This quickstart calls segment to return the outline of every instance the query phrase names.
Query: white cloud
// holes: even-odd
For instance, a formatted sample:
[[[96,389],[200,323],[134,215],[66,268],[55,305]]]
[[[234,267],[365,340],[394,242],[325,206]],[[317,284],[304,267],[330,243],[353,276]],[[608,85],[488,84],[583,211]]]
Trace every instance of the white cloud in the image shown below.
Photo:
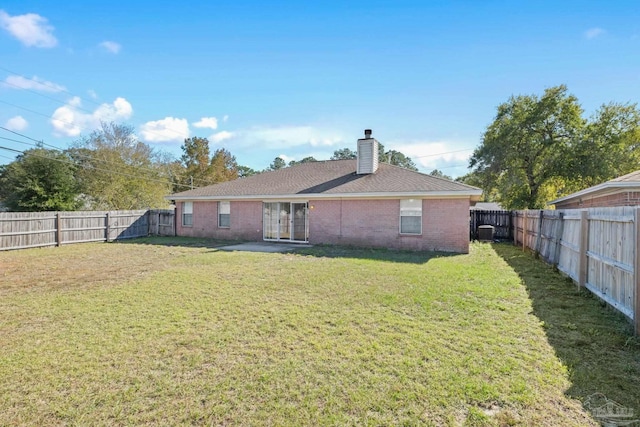
[[[209,137],[210,140],[214,143],[219,143],[225,140],[230,139],[234,137],[234,133],[226,131],[222,131],[214,134]]]
[[[338,133],[334,131],[323,130],[310,126],[283,126],[281,127],[266,127],[254,128],[247,130],[235,132],[234,135],[237,145],[251,147],[251,146],[262,147],[270,149],[281,149],[309,145],[313,147],[333,147],[343,142],[344,138]]]
[[[229,118],[229,117],[228,115],[224,115],[222,120],[224,121],[222,122],[227,122]]]
[[[450,166],[459,166],[462,168],[466,167],[467,161],[475,148],[465,148],[465,145],[470,147],[472,144],[464,144],[449,142],[434,142],[418,141],[420,142],[398,143],[399,144],[390,143],[385,145],[385,150],[395,150],[403,153],[412,159],[416,165],[428,171],[443,168],[443,165]]]
[[[5,127],[13,131],[20,131],[25,130],[28,126],[28,122],[22,116],[18,115],[11,118],[5,123]]]
[[[93,90],[91,89],[87,91],[88,95],[94,100],[98,98],[98,96],[96,92]]]
[[[189,136],[189,124],[187,120],[170,117],[169,117],[156,121],[150,121],[142,125],[140,129],[142,137],[145,141],[152,142],[180,142]]]
[[[584,37],[589,40],[593,39],[605,34],[606,30],[603,29],[598,27],[594,27],[589,29],[584,32]]]
[[[57,45],[57,40],[52,34],[54,27],[48,24],[48,20],[40,15],[32,13],[21,15],[11,16],[3,10],[0,10],[0,27],[8,32],[26,46],[31,46],[43,48],[50,48]]]
[[[111,41],[103,41],[98,45],[107,51],[108,52],[114,54],[118,54],[120,51],[122,46],[118,43]]]
[[[218,125],[218,119],[215,117],[203,117],[197,122],[193,123],[193,126],[197,128],[209,128],[214,130],[217,129]]]
[[[36,90],[38,91],[55,93],[65,91],[65,87],[49,81],[40,78],[34,75],[31,79],[26,78],[22,76],[12,76],[7,77],[3,83],[3,87],[15,89],[23,89]]]
[[[132,106],[125,98],[117,97],[112,104],[106,103],[102,104],[92,112],[86,112],[81,109],[81,101],[79,97],[74,97],[64,106],[60,107],[54,111],[50,121],[54,129],[55,136],[67,136],[74,137],[79,135],[83,131],[90,131],[99,128],[101,122],[108,122],[112,121],[116,122],[126,120],[132,116],[133,112]]]

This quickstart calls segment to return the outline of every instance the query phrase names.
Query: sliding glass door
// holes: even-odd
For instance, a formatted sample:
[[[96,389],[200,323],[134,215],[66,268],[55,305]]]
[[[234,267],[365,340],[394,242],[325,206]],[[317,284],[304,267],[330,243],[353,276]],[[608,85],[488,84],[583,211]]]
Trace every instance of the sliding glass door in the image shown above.
[[[263,236],[264,240],[270,240],[300,242],[304,242],[308,241],[308,215],[307,203],[277,202],[265,202],[263,205]]]

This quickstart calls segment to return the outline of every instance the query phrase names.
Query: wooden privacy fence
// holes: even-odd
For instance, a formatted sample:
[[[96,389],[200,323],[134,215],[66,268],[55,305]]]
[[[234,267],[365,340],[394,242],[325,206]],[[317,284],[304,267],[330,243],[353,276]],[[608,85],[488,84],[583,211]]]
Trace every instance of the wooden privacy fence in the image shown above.
[[[20,249],[86,242],[109,241],[154,235],[175,235],[173,210],[122,210],[120,211],[87,211],[65,212],[10,212],[0,213],[0,250]]]
[[[494,239],[512,241],[513,237],[512,212],[507,210],[470,210],[470,236],[471,240],[476,240],[479,238],[478,231],[478,227],[485,225],[490,225],[494,227]]]
[[[640,249],[640,207],[613,207],[578,210],[536,211],[514,211],[514,244],[533,250],[548,262],[570,277],[581,287],[585,287],[629,318],[634,321],[636,333],[640,333]]]

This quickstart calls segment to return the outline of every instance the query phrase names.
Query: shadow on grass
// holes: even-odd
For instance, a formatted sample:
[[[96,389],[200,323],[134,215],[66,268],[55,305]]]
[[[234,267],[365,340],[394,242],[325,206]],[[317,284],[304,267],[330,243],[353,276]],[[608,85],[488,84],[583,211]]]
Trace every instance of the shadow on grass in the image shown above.
[[[585,289],[579,290],[574,282],[531,254],[509,244],[493,244],[494,251],[505,260],[520,277],[528,292],[533,306],[533,313],[543,324],[548,341],[567,368],[571,385],[566,394],[583,402],[591,395],[598,392],[628,408],[632,408],[640,419],[640,339],[633,335],[633,328],[625,316],[611,308]]]
[[[444,252],[414,251],[396,250],[377,248],[363,248],[343,246],[323,245],[318,245],[310,247],[306,246],[283,252],[307,256],[313,256],[321,258],[344,258],[418,264],[425,264],[431,259],[444,257],[461,256],[460,254]],[[119,240],[118,243],[129,244],[144,244],[166,246],[175,246],[209,248],[214,249],[229,245],[237,245],[246,242],[234,240],[221,240],[205,238],[181,237],[146,237],[133,239]],[[273,245],[281,244],[274,241]],[[291,245],[290,241],[283,244]]]
[[[148,237],[144,237],[118,240],[114,243],[123,244],[144,244],[162,246],[177,246],[188,247],[211,248],[218,248],[227,245],[241,243],[237,241],[229,241],[207,238],[202,238],[170,236],[152,236]]]

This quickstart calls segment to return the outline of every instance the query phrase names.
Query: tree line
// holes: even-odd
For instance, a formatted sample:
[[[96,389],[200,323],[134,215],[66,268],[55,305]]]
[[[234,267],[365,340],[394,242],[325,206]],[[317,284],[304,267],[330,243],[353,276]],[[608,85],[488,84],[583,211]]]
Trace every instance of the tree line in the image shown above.
[[[486,201],[498,201],[505,209],[537,209],[545,207],[546,203],[554,199],[640,169],[640,114],[636,104],[610,103],[601,105],[591,117],[585,118],[583,109],[575,96],[569,93],[565,84],[546,89],[542,96],[532,95],[513,96],[498,106],[495,117],[482,136],[481,142],[472,155],[469,165],[471,172],[458,180],[482,188]]]
[[[168,207],[168,201],[164,198],[169,194],[253,175],[260,172],[238,164],[236,158],[228,150],[221,148],[212,152],[207,138],[193,137],[184,140],[181,157],[177,159],[171,158],[168,154],[154,150],[147,144],[137,139],[131,126],[111,122],[101,124],[101,128],[74,142],[70,148],[65,150],[48,149],[41,144],[22,153],[15,161],[0,167],[0,204],[13,211],[120,210]],[[381,143],[379,149],[379,160],[417,171],[414,162],[402,153],[392,150],[386,151]],[[276,157],[266,171],[279,169],[317,160],[313,156],[287,163],[280,157]],[[335,151],[331,159],[354,159],[357,154],[346,147]]]

